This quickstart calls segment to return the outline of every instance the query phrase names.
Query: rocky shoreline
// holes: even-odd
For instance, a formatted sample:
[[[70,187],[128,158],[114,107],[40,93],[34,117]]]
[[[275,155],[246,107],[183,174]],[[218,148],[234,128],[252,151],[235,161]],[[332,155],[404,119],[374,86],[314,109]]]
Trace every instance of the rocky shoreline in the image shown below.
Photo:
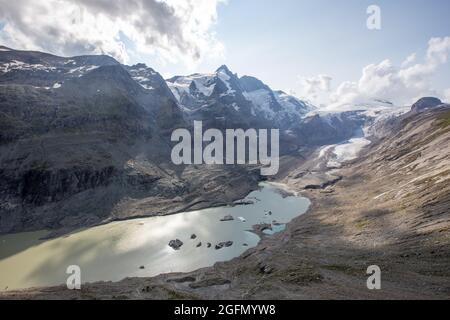
[[[442,275],[420,275],[420,268],[430,268],[430,264],[450,263],[442,259],[438,261],[430,252],[436,251],[441,257],[450,256],[443,242],[437,251],[435,246],[422,246],[420,256],[412,255],[405,258],[399,254],[400,249],[393,245],[370,251],[359,249],[352,243],[357,239],[357,243],[369,245],[371,236],[347,218],[343,218],[346,206],[356,206],[362,198],[353,196],[355,190],[347,185],[359,177],[352,174],[350,169],[343,169],[348,175],[343,178],[342,182],[323,190],[298,190],[312,200],[312,205],[306,214],[288,224],[285,231],[269,237],[260,232],[262,240],[258,246],[249,250],[240,257],[224,263],[218,263],[213,267],[185,274],[168,274],[149,279],[143,278],[126,279],[117,283],[105,282],[84,285],[82,291],[69,291],[63,286],[47,288],[38,288],[0,293],[0,299],[199,299],[394,299],[447,298],[449,292],[444,288],[450,288],[448,279],[442,283]],[[389,270],[383,281],[385,290],[378,292],[365,289],[366,265],[380,263],[384,270]],[[350,223],[355,230],[342,234],[341,228]],[[419,277],[417,281],[405,272],[405,266]]]
[[[46,240],[64,236],[82,228],[87,228],[99,226],[115,222],[133,220],[158,216],[166,216],[173,215],[183,212],[188,212],[217,207],[242,205],[239,202],[253,191],[258,190],[258,185],[262,180],[253,169],[244,170],[245,174],[238,177],[233,177],[232,188],[227,185],[222,184],[220,180],[213,180],[209,182],[209,191],[205,191],[200,193],[192,191],[174,200],[169,198],[165,199],[160,197],[154,198],[152,197],[143,199],[139,205],[139,208],[134,208],[136,201],[130,201],[130,203],[120,205],[120,209],[115,209],[113,213],[108,217],[100,221],[93,220],[92,222],[81,220],[74,223],[69,226],[60,226],[50,231],[42,240]],[[6,234],[35,231],[39,231],[49,229],[39,223],[22,228],[16,228],[10,232],[0,232],[0,234]],[[193,173],[196,179],[206,179],[211,173],[215,175],[222,175],[226,173],[221,170],[217,169],[208,172],[203,178],[201,172],[197,171]]]

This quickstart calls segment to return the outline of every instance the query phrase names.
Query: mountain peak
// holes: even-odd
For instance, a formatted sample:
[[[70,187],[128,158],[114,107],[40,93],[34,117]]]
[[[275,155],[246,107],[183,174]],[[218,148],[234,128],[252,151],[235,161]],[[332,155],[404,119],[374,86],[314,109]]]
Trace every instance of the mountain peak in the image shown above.
[[[143,68],[147,69],[149,67],[144,63],[138,63],[136,64],[131,66],[131,68]]]
[[[228,67],[225,65],[223,65],[219,67],[216,71],[217,73],[222,72],[224,72],[228,74],[232,74]]]
[[[5,46],[0,45],[0,51],[14,51],[14,50]]]

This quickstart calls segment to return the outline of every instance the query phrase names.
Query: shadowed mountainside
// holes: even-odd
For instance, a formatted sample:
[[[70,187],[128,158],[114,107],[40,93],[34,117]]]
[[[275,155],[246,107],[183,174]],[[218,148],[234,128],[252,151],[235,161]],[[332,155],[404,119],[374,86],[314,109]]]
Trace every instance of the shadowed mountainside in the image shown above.
[[[178,167],[171,163],[171,134],[174,129],[192,127],[193,120],[205,120],[204,128],[279,128],[281,133],[281,153],[300,153],[320,145],[348,139],[365,120],[353,112],[325,117],[317,115],[307,116],[314,106],[281,92],[273,91],[256,78],[248,77],[239,78],[224,65],[212,75],[195,75],[164,80],[156,71],[143,64],[126,66],[107,56],[60,57],[40,52],[20,51],[2,47],[0,59],[0,233],[47,229],[63,233],[82,226],[89,226],[117,219],[159,215],[229,203],[242,198],[255,187],[260,179],[259,174],[254,168],[231,166]]]

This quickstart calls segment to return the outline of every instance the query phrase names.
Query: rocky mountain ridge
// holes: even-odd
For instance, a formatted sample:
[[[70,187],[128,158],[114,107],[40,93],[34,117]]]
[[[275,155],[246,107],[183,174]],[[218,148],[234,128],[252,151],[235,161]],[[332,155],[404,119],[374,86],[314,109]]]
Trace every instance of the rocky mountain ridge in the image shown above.
[[[0,233],[42,229],[68,229],[132,217],[175,213],[179,211],[228,203],[243,197],[256,186],[260,177],[254,168],[235,166],[215,167],[175,166],[170,162],[171,143],[170,136],[174,129],[192,127],[193,120],[204,120],[204,128],[280,128],[281,153],[301,156],[308,150],[324,144],[337,143],[351,137],[355,130],[365,123],[367,117],[354,111],[328,115],[307,114],[315,109],[309,104],[279,91],[274,91],[254,77],[238,77],[224,65],[211,75],[195,75],[164,80],[155,70],[142,64],[126,66],[107,56],[60,57],[40,52],[14,50],[2,46],[0,57]]]

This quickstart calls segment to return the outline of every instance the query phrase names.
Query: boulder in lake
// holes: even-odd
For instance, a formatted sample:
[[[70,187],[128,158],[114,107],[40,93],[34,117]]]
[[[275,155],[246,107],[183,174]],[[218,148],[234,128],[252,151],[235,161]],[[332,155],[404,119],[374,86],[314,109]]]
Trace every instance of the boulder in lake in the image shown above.
[[[194,240],[198,237],[197,236],[196,234],[192,234],[191,237],[192,240]]]
[[[219,221],[223,221],[221,222],[233,221],[234,219],[234,217],[230,215],[228,215],[226,216]]]
[[[184,244],[181,240],[177,239],[176,240],[172,240],[169,242],[169,246],[175,250],[179,250],[183,245]]]
[[[217,250],[219,250],[223,248],[230,247],[233,245],[233,241],[229,241],[225,242],[222,242],[216,245],[215,248]]]
[[[202,246],[202,242],[199,242],[196,247],[198,248]]]

